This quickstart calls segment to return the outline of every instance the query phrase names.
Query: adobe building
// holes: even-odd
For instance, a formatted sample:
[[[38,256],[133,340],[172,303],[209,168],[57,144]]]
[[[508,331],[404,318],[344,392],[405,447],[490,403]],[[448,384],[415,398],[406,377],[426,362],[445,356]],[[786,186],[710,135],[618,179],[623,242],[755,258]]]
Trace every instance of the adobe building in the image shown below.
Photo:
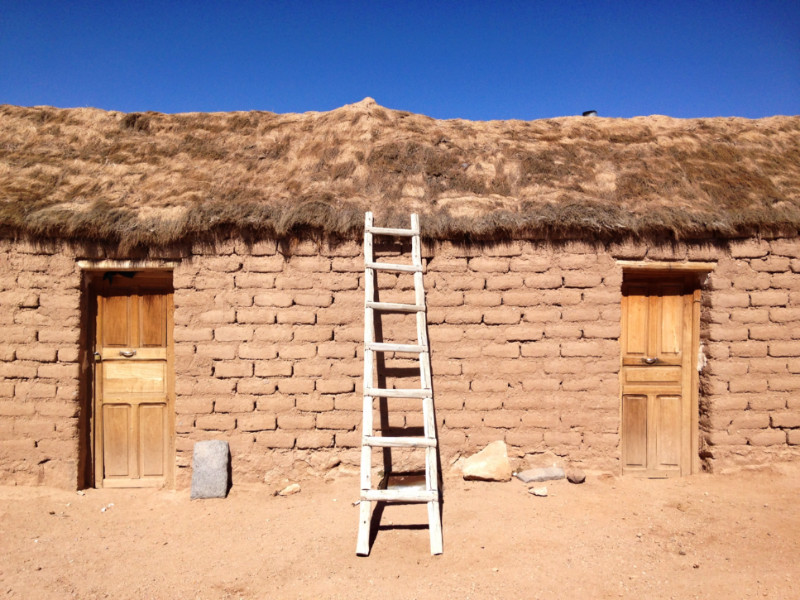
[[[220,438],[231,443],[233,484],[357,469],[360,444],[364,301],[363,214],[370,209],[384,226],[406,226],[411,212],[421,215],[435,406],[443,467],[501,438],[519,464],[554,459],[585,468],[653,477],[797,459],[800,449],[800,117],[677,119],[657,116],[625,119],[571,117],[534,121],[441,121],[381,107],[368,99],[327,113],[126,114],[90,109],[0,107],[0,484],[64,486],[188,486],[194,442]],[[395,402],[387,425],[399,430],[421,426],[414,398]],[[401,274],[380,274],[381,300],[391,301],[412,286]],[[408,365],[388,359],[398,374]],[[383,333],[396,333],[390,318]]]

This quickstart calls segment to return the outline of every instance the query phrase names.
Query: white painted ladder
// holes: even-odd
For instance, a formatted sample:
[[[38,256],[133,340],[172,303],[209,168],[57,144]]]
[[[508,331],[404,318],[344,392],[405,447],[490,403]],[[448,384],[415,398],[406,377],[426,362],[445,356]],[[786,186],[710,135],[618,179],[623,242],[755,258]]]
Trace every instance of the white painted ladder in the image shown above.
[[[369,555],[372,502],[427,503],[431,551],[434,555],[442,553],[442,539],[438,461],[438,448],[432,391],[431,373],[421,252],[419,220],[417,214],[411,214],[411,229],[394,229],[374,227],[372,212],[366,212],[365,219],[364,253],[365,257],[365,312],[363,410],[361,473],[360,517],[357,546],[357,555]],[[373,447],[390,448],[425,448],[425,489],[373,489],[371,473]],[[373,406],[375,398],[384,398],[388,404],[392,398],[421,398],[424,423],[422,436],[392,437],[373,435]],[[418,354],[421,387],[412,389],[383,389],[375,387],[376,354],[385,352]],[[414,313],[416,317],[417,344],[378,343],[375,339],[375,312]],[[376,299],[376,271],[413,273],[415,300],[413,304],[381,302]],[[411,265],[374,262],[373,238],[375,236],[411,237],[412,261]],[[389,473],[385,473],[383,481],[388,481]]]

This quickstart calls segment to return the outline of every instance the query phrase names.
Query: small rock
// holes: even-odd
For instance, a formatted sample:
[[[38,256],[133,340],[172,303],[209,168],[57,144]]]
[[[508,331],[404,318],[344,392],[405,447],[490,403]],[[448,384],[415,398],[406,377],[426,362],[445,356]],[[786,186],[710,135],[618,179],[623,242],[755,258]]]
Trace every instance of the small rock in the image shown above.
[[[462,475],[465,480],[494,481],[510,481],[512,474],[512,470],[508,457],[505,441],[499,440],[488,444],[484,449],[464,460],[462,466]]]
[[[516,473],[516,477],[525,483],[539,482],[562,479],[565,477],[565,473],[563,469],[556,466],[548,467],[530,469]]]
[[[300,492],[302,487],[297,483],[292,483],[279,491],[275,492],[275,495],[280,496],[287,496],[295,494]]]
[[[546,497],[548,496],[548,492],[547,487],[534,487],[529,489],[529,493],[539,497]]]
[[[585,482],[586,476],[584,472],[580,469],[576,468],[571,468],[567,470],[566,477],[569,482],[575,484],[580,484]]]

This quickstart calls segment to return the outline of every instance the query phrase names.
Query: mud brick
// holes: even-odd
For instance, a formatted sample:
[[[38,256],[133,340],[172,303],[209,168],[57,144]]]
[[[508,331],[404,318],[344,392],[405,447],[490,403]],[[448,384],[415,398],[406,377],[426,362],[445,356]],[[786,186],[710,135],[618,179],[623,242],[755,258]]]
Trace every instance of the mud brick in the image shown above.
[[[238,381],[236,384],[236,389],[238,393],[258,396],[267,395],[274,393],[277,387],[274,381],[266,379],[249,377]]]
[[[319,325],[305,325],[295,327],[293,340],[296,342],[325,342],[330,341],[333,337],[333,328]]]
[[[486,277],[486,290],[512,290],[521,288],[524,284],[523,276],[513,273],[496,275],[493,274]]]
[[[196,345],[196,353],[198,356],[220,360],[233,360],[236,356],[238,347],[236,344],[214,343],[202,343]]]
[[[550,430],[554,430],[560,426],[560,420],[558,414],[554,411],[526,411],[521,418],[522,426],[526,428],[534,428]]]
[[[464,407],[468,410],[493,410],[501,408],[503,405],[503,398],[502,394],[484,393],[479,393],[473,392],[465,396]]]
[[[214,367],[214,375],[219,378],[242,377],[251,377],[253,374],[253,363],[249,361],[243,361],[229,361],[215,362]]]
[[[263,359],[261,360],[277,358],[278,353],[278,346],[274,344],[255,342],[239,344],[236,350],[240,358],[245,359]]]
[[[320,379],[316,381],[316,388],[320,393],[329,394],[349,393],[354,391],[354,381],[351,379]]]
[[[517,411],[505,410],[503,411],[491,411],[486,413],[484,417],[484,423],[487,427],[509,429],[520,427],[523,411]]]
[[[788,303],[789,299],[788,293],[782,291],[772,290],[767,290],[769,291],[750,292],[750,302],[752,306],[784,306]]]
[[[360,431],[354,431],[343,432],[337,431],[334,435],[334,446],[340,448],[352,448],[361,447],[362,437]]]
[[[554,447],[563,446],[580,446],[582,439],[582,433],[575,431],[568,431],[564,432],[554,431],[544,431],[544,442],[549,446]]]
[[[317,311],[311,308],[301,308],[289,308],[276,311],[276,321],[280,324],[314,324],[317,320]]]
[[[786,376],[784,377],[769,377],[768,382],[768,387],[770,391],[795,391],[800,390],[800,377],[792,376]]]
[[[770,430],[762,430],[754,432],[746,436],[751,446],[765,446],[782,445],[786,444],[787,440],[786,431],[772,429]]]
[[[789,258],[777,256],[773,255],[759,260],[750,260],[750,267],[754,270],[758,272],[781,273],[789,270],[790,264]]]
[[[343,342],[328,342],[320,343],[317,347],[317,355],[324,358],[340,358],[347,359],[356,357],[356,344]]]
[[[303,394],[312,393],[314,390],[314,380],[308,379],[290,378],[292,379],[283,379],[278,382],[278,389],[281,393],[288,394]]]
[[[800,356],[800,341],[789,341],[783,342],[769,341],[769,356],[778,356],[780,357],[785,356],[789,357]]]
[[[211,414],[213,410],[213,399],[209,397],[187,396],[179,396],[175,402],[175,406],[176,414],[181,415],[206,414]]]
[[[288,260],[288,265],[292,271],[296,271],[302,274],[306,274],[310,272],[318,273],[329,272],[331,269],[331,259],[321,256],[300,256],[294,255]]]
[[[729,426],[729,431],[751,430],[758,429],[765,429],[769,427],[770,423],[770,416],[767,412],[745,411],[737,416],[734,416]]]
[[[621,333],[621,327],[619,323],[609,323],[601,321],[594,323],[587,323],[583,325],[583,336],[586,338],[609,339],[618,339]]]
[[[264,326],[255,328],[254,332],[253,339],[257,341],[268,342],[283,343],[291,341],[293,339],[294,329],[291,325],[276,325],[272,326]]]
[[[206,415],[198,416],[195,422],[197,428],[212,431],[225,431],[234,430],[236,423],[236,419],[232,416],[224,414],[212,414]]]
[[[553,256],[549,254],[531,255],[512,258],[509,265],[511,271],[517,271],[523,273],[537,273],[546,271],[553,266]]]
[[[503,294],[486,290],[479,291],[469,291],[464,293],[463,305],[464,304],[471,307],[495,307],[500,306],[503,302]]]
[[[318,309],[317,316],[317,324],[346,325],[363,319],[363,310],[352,307],[337,308],[335,304],[330,307]]]
[[[445,322],[449,324],[478,324],[482,322],[483,312],[480,308],[458,308],[448,310],[445,315]]]
[[[563,275],[564,287],[569,288],[587,288],[599,286],[602,282],[602,276],[598,273],[583,271],[566,271]]]
[[[295,344],[279,347],[278,354],[280,358],[284,360],[303,359],[313,358],[316,354],[316,345],[309,343],[303,343],[301,344]]]
[[[770,423],[773,428],[800,428],[800,412],[796,411],[782,411],[778,412],[774,412],[770,414]]]
[[[331,305],[333,301],[333,295],[322,293],[297,293],[295,296],[295,304],[299,306],[322,307],[326,307]]]
[[[29,381],[22,381],[15,384],[14,391],[15,397],[19,400],[31,399],[54,398],[56,395],[56,385],[33,380]]]
[[[529,342],[541,339],[544,334],[544,327],[538,324],[519,324],[506,327],[503,331],[503,338],[509,342],[514,341]]]
[[[482,273],[504,273],[508,272],[510,262],[508,258],[496,257],[477,257],[469,259],[469,266],[470,270]]]
[[[747,240],[743,241],[735,241],[730,244],[730,254],[732,258],[760,258],[769,254],[770,247],[768,242],[763,240]]]
[[[564,279],[563,272],[559,270],[550,270],[545,272],[526,275],[524,279],[524,283],[525,287],[533,289],[556,289],[564,285]]]
[[[255,407],[255,402],[253,398],[243,395],[236,395],[234,396],[230,396],[217,398],[214,402],[214,413],[245,413],[252,412]]]
[[[257,293],[253,296],[253,303],[257,306],[261,307],[284,308],[292,306],[293,302],[293,297],[292,293],[284,291],[269,291]]]
[[[198,377],[192,393],[199,394],[233,394],[236,384],[235,380],[229,379],[220,379],[212,377]]]
[[[726,308],[745,308],[750,306],[750,296],[747,292],[719,291],[720,292],[715,292],[710,295],[710,307],[715,308],[723,309]]]
[[[334,429],[351,431],[360,426],[362,419],[362,413],[356,412],[333,411],[318,415],[316,419],[316,426],[320,429]]]
[[[273,415],[261,413],[255,413],[241,416],[237,420],[237,428],[242,431],[255,432],[272,430],[276,430],[276,417]]]
[[[327,448],[333,446],[334,437],[332,433],[320,431],[315,431],[311,432],[303,432],[298,434],[296,438],[296,447],[299,449],[304,449]]]
[[[295,436],[293,433],[284,431],[277,430],[275,431],[258,432],[255,437],[255,443],[256,447],[260,446],[268,448],[285,449],[290,449],[294,447],[295,443]]]
[[[330,395],[322,395],[314,394],[312,395],[305,395],[297,396],[295,404],[297,409],[301,411],[322,413],[334,410],[335,406],[335,400],[336,396]]]
[[[276,322],[276,311],[263,308],[257,307],[255,308],[241,308],[235,311],[235,322],[243,324],[271,324]]]
[[[749,331],[748,327],[744,326],[718,325],[710,325],[708,332],[708,336],[711,341],[740,341],[748,339]]]
[[[505,307],[501,308],[489,308],[484,310],[483,315],[483,322],[488,325],[515,324],[520,322],[522,314],[519,308]]]
[[[731,393],[750,393],[763,392],[767,391],[767,381],[762,378],[754,376],[748,377],[732,377],[729,383],[729,389]]]
[[[248,273],[277,273],[282,271],[286,263],[283,256],[275,254],[268,255],[252,256],[245,257],[242,262],[242,270]],[[237,287],[259,287],[257,286],[244,286],[238,285],[238,278],[237,281]]]
[[[523,429],[507,431],[505,435],[505,440],[508,445],[521,448],[528,450],[541,447],[544,439],[544,435],[542,431]]]
[[[257,377],[277,377],[282,376],[287,377],[292,375],[293,367],[293,363],[289,361],[283,361],[269,360],[267,361],[255,361],[254,366],[254,375]]]
[[[776,325],[751,325],[749,328],[749,335],[751,339],[767,341],[773,343],[776,341],[785,341],[794,339],[798,334],[795,326]]]
[[[769,317],[770,309],[766,308],[749,308],[747,309],[737,309],[720,311],[721,316],[730,315],[730,321],[734,323],[744,323],[748,324],[755,323],[769,323]],[[721,319],[716,322],[726,322]]]

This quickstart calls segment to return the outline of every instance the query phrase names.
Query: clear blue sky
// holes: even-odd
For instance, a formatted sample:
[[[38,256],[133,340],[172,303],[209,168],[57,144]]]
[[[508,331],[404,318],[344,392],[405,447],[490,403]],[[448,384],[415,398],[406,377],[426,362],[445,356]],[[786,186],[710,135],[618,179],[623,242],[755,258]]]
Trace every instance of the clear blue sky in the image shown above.
[[[258,110],[293,112],[330,109],[371,96],[382,105],[441,118],[498,119],[533,119],[569,115],[596,108],[601,116],[626,117],[659,113],[679,117],[735,116],[754,117],[800,113],[800,1],[752,1],[526,2],[423,2],[398,0],[353,2],[225,1],[106,2],[3,0],[0,4],[0,103],[68,107],[89,106],[128,112],[151,110],[164,112]]]

